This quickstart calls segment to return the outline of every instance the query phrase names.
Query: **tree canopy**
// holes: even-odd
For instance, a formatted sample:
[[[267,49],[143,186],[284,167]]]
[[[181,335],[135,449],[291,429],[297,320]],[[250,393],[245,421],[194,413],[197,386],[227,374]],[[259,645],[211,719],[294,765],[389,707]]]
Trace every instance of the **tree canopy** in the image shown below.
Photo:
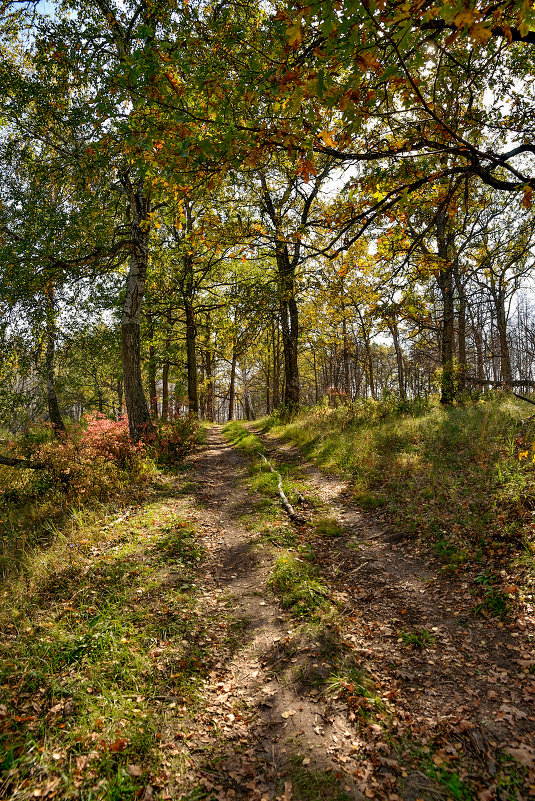
[[[282,405],[290,414],[300,403],[396,391],[404,398],[440,385],[443,402],[450,403],[463,391],[490,385],[532,387],[533,371],[530,280],[533,258],[534,122],[533,109],[535,14],[527,3],[357,2],[227,2],[116,2],[79,0],[46,4],[6,0],[1,8],[0,161],[4,190],[0,212],[0,290],[6,365],[17,365],[6,395],[15,399],[17,387],[47,381],[48,413],[55,426],[93,406],[113,414],[126,410],[135,440],[159,417],[182,412],[221,419]],[[89,347],[95,386],[90,389],[78,354]],[[42,403],[35,402],[29,416],[42,413]]]

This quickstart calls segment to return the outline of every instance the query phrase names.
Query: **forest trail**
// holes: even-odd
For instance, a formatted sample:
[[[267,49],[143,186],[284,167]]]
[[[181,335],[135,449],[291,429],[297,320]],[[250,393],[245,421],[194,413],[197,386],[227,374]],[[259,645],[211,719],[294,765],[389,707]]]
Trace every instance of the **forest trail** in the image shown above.
[[[267,583],[278,549],[251,531],[250,518],[262,503],[246,485],[249,459],[225,442],[219,427],[209,429],[207,447],[193,457],[191,467],[197,494],[188,514],[202,534],[210,556],[205,566],[203,603],[210,607],[223,603],[232,610],[238,635],[232,653],[221,657],[207,684],[201,713],[192,721],[199,744],[187,777],[205,788],[207,798],[213,798],[310,799],[376,798],[381,799],[523,798],[533,794],[535,695],[534,658],[520,620],[506,625],[474,614],[475,601],[465,577],[443,572],[424,547],[389,530],[378,515],[364,514],[351,504],[348,488],[339,478],[326,475],[304,461],[298,450],[261,433],[254,425],[247,427],[262,439],[279,469],[290,464],[323,511],[334,515],[344,529],[341,537],[311,537],[322,579],[327,582],[338,609],[333,621],[319,628],[304,624],[282,609]],[[318,510],[305,511],[311,525]]]
[[[1,731],[10,745],[1,776],[0,797],[23,801],[35,798],[94,798],[103,801],[341,801],[369,799],[380,801],[520,801],[535,796],[535,663],[532,634],[523,617],[497,618],[476,613],[482,589],[468,568],[447,571],[423,542],[400,537],[379,514],[364,513],[352,503],[351,486],[309,464],[298,450],[251,424],[209,428],[206,442],[178,469],[156,474],[129,507],[82,516],[69,539],[60,540],[45,569],[25,584],[2,633]],[[305,522],[294,526],[281,507],[274,477],[257,454],[261,448],[284,478],[285,491]]]
[[[299,798],[299,785],[307,798],[361,798],[353,777],[346,766],[361,743],[345,717],[345,705],[324,698],[316,686],[308,687],[299,678],[305,675],[325,675],[330,667],[317,644],[304,638],[290,615],[282,610],[267,585],[275,554],[275,548],[259,542],[242,520],[252,513],[258,499],[240,485],[247,471],[247,459],[224,440],[219,427],[209,429],[206,448],[192,458],[192,479],[198,491],[187,515],[202,535],[209,556],[204,568],[204,591],[199,605],[215,606],[219,603],[231,609],[240,642],[233,654],[223,654],[212,674],[213,682],[204,687],[204,701],[200,714],[192,721],[199,744],[197,758],[188,775],[188,781],[202,784],[209,796],[212,789],[216,798]]]

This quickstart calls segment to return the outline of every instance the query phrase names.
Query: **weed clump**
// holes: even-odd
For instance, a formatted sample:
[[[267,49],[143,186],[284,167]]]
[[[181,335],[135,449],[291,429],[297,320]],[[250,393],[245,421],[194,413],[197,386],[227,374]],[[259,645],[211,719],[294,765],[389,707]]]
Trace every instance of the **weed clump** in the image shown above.
[[[436,644],[436,636],[431,632],[424,628],[410,632],[402,630],[400,634],[400,639],[402,643],[415,649],[425,649]]]
[[[476,577],[475,581],[479,586],[479,591],[482,596],[482,598],[473,611],[477,614],[489,615],[504,620],[509,616],[512,610],[511,595],[506,593],[500,586],[497,578],[490,569],[486,569]]]
[[[268,581],[268,585],[280,596],[283,607],[289,609],[296,615],[300,617],[312,616],[321,609],[325,609],[329,607],[328,594],[328,588],[319,580],[313,567],[310,563],[299,558],[293,552],[287,551],[279,556],[274,565],[271,577]]]
[[[345,532],[343,527],[335,518],[324,516],[316,520],[314,526],[316,534],[325,537],[337,538],[344,535]]]

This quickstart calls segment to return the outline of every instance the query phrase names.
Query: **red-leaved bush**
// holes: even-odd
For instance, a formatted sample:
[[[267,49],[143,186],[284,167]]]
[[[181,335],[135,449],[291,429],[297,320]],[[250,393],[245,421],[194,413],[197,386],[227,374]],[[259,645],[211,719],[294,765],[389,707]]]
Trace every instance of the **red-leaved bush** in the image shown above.
[[[142,441],[135,443],[130,439],[127,419],[111,420],[100,414],[89,414],[83,418],[80,424],[72,427],[68,433],[57,438],[48,437],[43,441],[42,428],[29,433],[18,446],[30,460],[46,463],[51,485],[60,488],[74,496],[106,498],[115,493],[131,480],[143,479],[150,471],[150,460],[147,455],[147,445]]]
[[[130,438],[128,420],[126,416],[118,420],[110,420],[101,414],[95,413],[86,416],[79,441],[79,446],[89,458],[112,460],[121,468],[131,470],[138,464],[139,460],[145,453],[146,447],[142,440],[134,444]]]
[[[100,414],[92,413],[84,417],[80,424],[69,426],[68,433],[55,438],[50,426],[33,426],[11,448],[12,453],[46,465],[45,469],[36,471],[28,487],[30,493],[40,495],[51,490],[56,490],[81,500],[96,498],[103,500],[123,489],[131,482],[143,480],[154,470],[155,461],[165,465],[173,465],[179,463],[198,441],[199,429],[198,423],[188,418],[181,418],[168,423],[162,423],[144,439],[134,442],[130,438],[127,417],[113,421]]]

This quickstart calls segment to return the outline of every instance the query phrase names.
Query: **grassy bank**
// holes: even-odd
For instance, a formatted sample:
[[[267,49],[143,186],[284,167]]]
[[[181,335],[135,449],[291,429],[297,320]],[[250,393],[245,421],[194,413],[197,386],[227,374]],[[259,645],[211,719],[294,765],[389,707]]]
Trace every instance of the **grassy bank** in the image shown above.
[[[197,572],[204,555],[196,540],[196,532],[178,512],[176,499],[181,495],[174,481],[160,472],[159,465],[174,468],[199,439],[196,427],[177,425],[162,427],[152,441],[131,444],[125,421],[115,422],[97,416],[80,426],[72,426],[64,437],[55,440],[47,427],[35,427],[3,447],[16,457],[45,463],[40,470],[0,468],[0,590],[2,594],[0,664],[0,797],[19,799],[38,797],[132,799],[141,797],[147,786],[162,786],[167,782],[161,752],[171,730],[175,734],[186,711],[196,703],[197,687],[212,663],[204,638],[210,615],[199,615],[197,607]],[[174,768],[180,775],[180,759]]]
[[[195,704],[198,684],[210,669],[213,657],[207,650],[206,628],[210,617],[197,609],[197,568],[204,557],[193,530],[164,497],[145,504],[143,508],[111,519],[90,518],[66,546],[56,542],[47,553],[32,557],[31,584],[22,578],[5,584],[1,617],[0,684],[2,692],[0,750],[0,796],[25,799],[29,788],[34,796],[70,798],[133,799],[142,795],[145,786],[166,784],[162,749],[179,731],[187,709]],[[179,774],[182,767],[178,759],[173,769]]]
[[[137,443],[131,442],[126,419],[112,422],[101,415],[90,415],[79,424],[70,424],[67,433],[59,438],[54,437],[49,425],[36,425],[9,441],[3,439],[2,450],[6,455],[44,465],[39,469],[14,468],[0,465],[0,580],[18,573],[30,575],[33,554],[47,549],[61,541],[67,541],[92,519],[99,520],[139,504],[145,496],[147,487],[163,467],[167,470],[180,467],[184,457],[203,440],[204,430],[186,418],[160,425],[152,435]]]
[[[438,553],[454,564],[474,554],[484,555],[490,549],[499,551],[510,546],[528,555],[532,553],[533,511],[535,507],[535,479],[534,462],[535,424],[519,425],[519,421],[530,413],[527,404],[505,395],[495,395],[470,405],[446,408],[436,404],[423,405],[365,401],[336,409],[320,407],[304,412],[291,422],[285,424],[269,417],[262,427],[296,444],[315,462],[350,479],[354,500],[366,510],[382,510],[396,526],[408,534],[431,536]]]

